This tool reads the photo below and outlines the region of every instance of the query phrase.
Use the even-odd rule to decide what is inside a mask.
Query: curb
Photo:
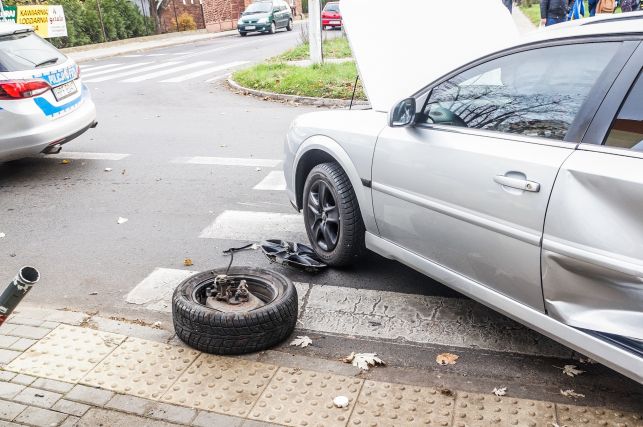
[[[303,105],[308,105],[322,107],[350,107],[350,100],[327,98],[321,98],[293,95],[281,94],[253,89],[242,86],[229,77],[227,81],[228,86],[233,90],[247,95],[251,95],[263,98],[265,100],[282,101],[295,103]],[[362,106],[371,105],[367,101],[354,101],[353,106]]]

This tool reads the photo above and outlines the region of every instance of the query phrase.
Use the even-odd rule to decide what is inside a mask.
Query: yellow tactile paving
[[[458,392],[456,399],[455,417],[453,425],[458,427],[491,426],[504,426],[539,427],[552,426],[555,421],[555,408],[553,403],[507,397],[499,397],[492,394],[487,395],[474,393]]]
[[[572,405],[557,404],[558,421],[561,426],[565,425],[570,426],[595,426],[626,427],[643,427],[643,415],[612,410],[605,408],[595,408]]]
[[[82,379],[81,383],[155,400],[159,399],[200,354],[198,351],[130,337],[123,343]]]
[[[5,369],[35,376],[76,383],[115,349],[126,337],[122,335],[98,331],[93,329],[64,325],[60,325],[8,365]]]
[[[249,418],[263,421],[291,426],[311,427],[316,426],[322,427],[343,426],[347,425],[348,419],[364,380],[342,376],[305,370],[285,368],[280,368],[277,372],[251,412]],[[346,396],[350,402],[346,408],[337,408],[333,403],[333,399],[338,396]]]
[[[232,416],[245,417],[257,400],[277,369],[277,366],[260,363],[239,359],[202,354],[161,398],[161,401],[215,412]]]
[[[420,426],[449,426],[453,417],[455,397],[444,395],[434,389],[422,387],[403,385],[366,380],[358,397],[356,405],[349,420],[348,426],[378,426],[383,427],[388,426],[392,427],[405,426],[409,427]]]

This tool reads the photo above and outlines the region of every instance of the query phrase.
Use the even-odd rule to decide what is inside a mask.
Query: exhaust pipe
[[[54,144],[45,148],[42,152],[45,154],[59,154],[62,149],[62,145],[58,144]]]
[[[35,284],[40,280],[40,273],[33,267],[25,266],[19,270],[17,275],[0,296],[0,327]]]

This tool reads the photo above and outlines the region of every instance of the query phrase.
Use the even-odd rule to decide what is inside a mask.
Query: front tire
[[[287,31],[292,31],[293,29],[293,23],[292,19],[290,19],[287,26],[286,27]]]
[[[273,22],[272,21],[269,31],[270,34],[275,34],[276,32],[276,24]]]
[[[316,254],[327,264],[331,266],[344,266],[352,263],[363,254],[365,247],[365,228],[353,187],[348,177],[340,165],[334,162],[329,162],[315,166],[309,174],[304,187],[303,204],[305,226],[310,243]]]
[[[239,33],[241,37],[245,37],[247,36],[247,32],[239,32]]]

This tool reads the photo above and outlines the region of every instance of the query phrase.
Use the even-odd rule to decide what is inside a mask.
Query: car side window
[[[622,105],[612,125],[604,145],[614,147],[630,149],[637,151],[643,152],[643,72],[641,72],[638,77],[636,82],[630,91]]]
[[[570,126],[601,74],[620,47],[619,42],[604,42],[547,47],[511,54],[472,68],[440,84],[433,89],[420,116],[420,122],[488,130],[512,134],[541,137],[563,141]]]

